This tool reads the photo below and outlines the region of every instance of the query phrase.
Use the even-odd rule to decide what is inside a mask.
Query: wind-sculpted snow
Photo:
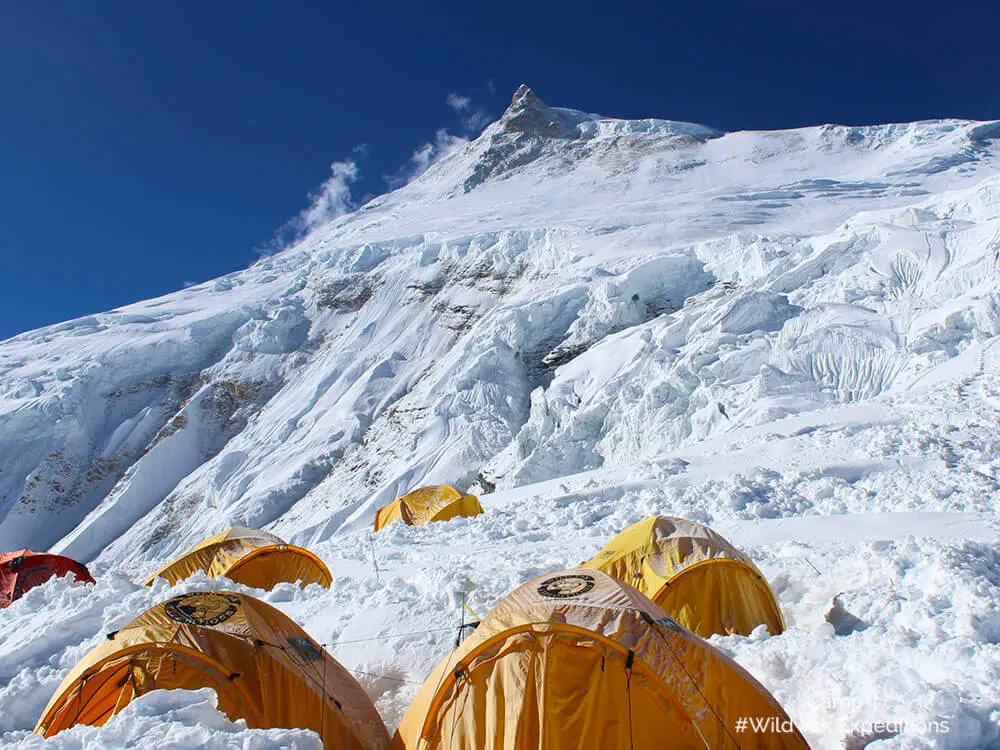
[[[531,575],[580,563],[623,526],[651,513],[672,513],[711,523],[761,560],[791,618],[787,634],[719,640],[770,687],[822,747],[873,739],[860,730],[833,726],[821,698],[869,693],[901,658],[911,675],[885,689],[885,717],[913,705],[919,718],[946,713],[956,721],[950,733],[904,737],[897,746],[988,747],[997,737],[995,623],[990,619],[1000,398],[996,348],[1000,254],[1000,124],[946,120],[896,125],[731,133],[669,120],[622,121],[548,106],[521,90],[505,116],[409,184],[317,229],[293,247],[234,274],[160,298],[0,341],[0,547],[52,548],[92,563],[101,580],[89,597],[62,581],[43,586],[4,612],[18,627],[0,634],[0,712],[5,744],[40,742],[25,735],[61,676],[101,635],[167,595],[126,581],[233,523],[265,528],[323,553],[337,578],[330,592],[282,587],[268,596],[321,640],[355,640],[408,630],[419,634],[337,647],[335,654],[356,669],[391,724],[456,635],[449,631],[464,594],[481,611]],[[203,697],[152,699],[104,730],[73,730],[65,746],[116,746],[161,714],[176,737],[195,738],[208,725],[239,743],[272,741],[224,720]],[[481,494],[488,514],[420,529],[395,526],[369,539],[374,510],[415,486],[444,481]],[[870,715],[870,701],[838,713],[854,720]],[[955,665],[951,677],[932,666],[939,658]],[[975,545],[955,540],[986,529]],[[943,517],[964,525],[953,535]]]
[[[102,728],[78,725],[47,741],[37,736],[27,736],[21,744],[25,748],[44,748],[74,750],[81,748],[198,748],[202,750],[231,750],[235,748],[252,748],[256,750],[322,750],[322,744],[315,733],[305,730],[283,729],[247,729],[244,721],[233,722],[217,710],[218,699],[214,691],[206,688],[196,691],[158,691],[137,698]]]

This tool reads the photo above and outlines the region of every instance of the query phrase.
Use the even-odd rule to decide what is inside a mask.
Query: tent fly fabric
[[[150,586],[157,578],[163,578],[174,584],[200,571],[213,578],[223,577],[251,587],[269,590],[281,582],[299,583],[304,586],[314,582],[328,588],[333,579],[326,565],[312,553],[300,547],[286,544],[282,539],[270,533],[237,525],[228,531],[209,537],[152,575],[145,583]]]
[[[385,750],[390,736],[371,701],[352,675],[281,611],[249,596],[223,591],[187,593],[155,606],[103,642],[83,658],[66,677],[47,706],[34,731],[46,737],[79,723],[100,726],[137,696],[159,689],[213,688],[218,694],[218,708],[232,719],[245,719],[250,728],[306,728],[318,732],[326,748],[341,750]]]
[[[429,522],[442,521],[459,516],[470,517],[484,513],[483,509],[477,497],[469,494],[464,494],[449,485],[433,485],[420,488],[398,498],[393,502],[377,511],[374,526],[377,531],[394,522],[400,520],[409,525],[422,526]]]
[[[429,676],[405,715],[393,740],[393,750],[575,750],[582,748],[757,750],[803,750],[809,746],[770,693],[732,660],[673,621],[639,591],[599,571],[581,568],[541,576],[519,587],[496,606],[475,631]]]
[[[596,556],[581,565],[600,570],[637,588],[680,624],[704,638],[716,633],[749,635],[754,628],[763,624],[773,636],[782,633],[785,625],[777,599],[764,577],[753,562],[723,537],[705,526],[685,519],[663,516],[654,516],[632,525],[613,538]]]
[[[29,590],[56,576],[72,575],[80,582],[95,583],[86,566],[67,557],[24,549],[0,555],[0,609],[5,608]]]

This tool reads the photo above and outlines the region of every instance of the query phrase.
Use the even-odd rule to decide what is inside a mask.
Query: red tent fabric
[[[28,590],[43,583],[52,577],[74,574],[77,580],[91,583],[95,582],[85,565],[66,557],[24,549],[8,553],[0,554],[0,609],[5,608],[24,594]]]

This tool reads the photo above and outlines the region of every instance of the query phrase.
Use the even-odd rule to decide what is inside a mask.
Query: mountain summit
[[[547,106],[527,85],[522,84],[515,93],[511,103],[498,122],[487,128],[473,146],[478,158],[463,185],[464,192],[469,192],[487,180],[499,178],[540,159],[548,160],[551,169],[563,170],[575,163],[584,162],[599,154],[608,154],[612,151],[619,155],[638,154],[653,149],[703,141],[723,134],[705,126],[661,120],[616,120],[574,110]]]
[[[560,115],[557,111],[549,107],[526,85],[522,84],[516,91],[510,104],[499,121],[500,128],[506,133],[522,133],[532,136],[556,138],[570,137],[573,123]]]

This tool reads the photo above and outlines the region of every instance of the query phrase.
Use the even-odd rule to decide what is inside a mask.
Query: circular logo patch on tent
[[[538,593],[544,597],[562,599],[575,597],[588,592],[595,587],[595,581],[592,576],[583,574],[572,574],[551,578],[545,581],[538,587]]]
[[[234,595],[220,592],[194,592],[177,597],[168,601],[165,606],[165,612],[171,619],[188,625],[207,626],[214,626],[226,621],[235,614],[240,603],[240,598]]]

